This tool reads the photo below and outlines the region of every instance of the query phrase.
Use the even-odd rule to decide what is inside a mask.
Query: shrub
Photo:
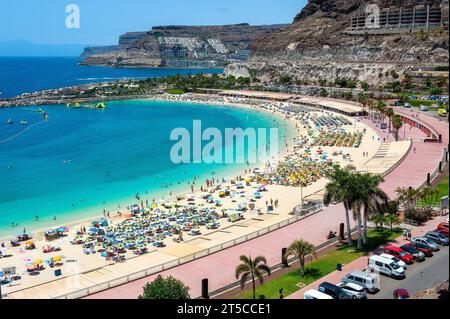
[[[143,295],[139,296],[139,299],[190,299],[189,288],[181,281],[170,276],[165,278],[159,275],[153,282],[148,283],[144,286],[144,290]]]

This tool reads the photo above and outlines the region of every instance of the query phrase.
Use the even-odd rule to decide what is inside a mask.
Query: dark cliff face
[[[444,1],[440,0],[373,0],[369,1],[355,0],[309,0],[308,3],[302,11],[294,18],[294,22],[298,22],[298,21],[316,14],[326,16],[332,18],[339,18],[348,15],[369,4],[376,4],[381,7],[388,7],[392,6],[397,7],[403,6],[408,7],[416,5],[425,5],[438,6]]]
[[[345,32],[350,24],[350,18],[356,13],[364,11],[368,4],[377,4],[381,9],[391,7],[401,7],[408,8],[419,5],[439,6],[446,1],[440,0],[373,0],[369,1],[355,0],[309,0],[308,4],[295,18],[292,24],[286,28],[266,34],[256,39],[251,46],[252,57],[257,60],[261,58],[279,56],[287,56],[294,60],[305,58],[310,59],[319,59],[326,54],[328,60],[338,60],[399,61],[410,60],[416,58],[406,51],[411,51],[416,46],[420,48],[417,55],[426,55],[428,49],[432,50],[436,43],[440,43],[438,47],[448,50],[448,30],[438,30],[429,33],[426,38],[419,38],[415,35],[406,32],[401,34],[388,34],[375,36],[351,35]],[[439,59],[443,58],[440,50]]]

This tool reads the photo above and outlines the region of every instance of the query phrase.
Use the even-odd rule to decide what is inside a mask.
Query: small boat
[[[12,120],[11,118],[7,120],[6,123],[6,124],[11,125],[14,123],[13,118]]]
[[[28,124],[28,121],[24,119],[20,121],[20,124],[24,125]]]

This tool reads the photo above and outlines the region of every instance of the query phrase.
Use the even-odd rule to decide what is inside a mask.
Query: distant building
[[[229,61],[248,61],[250,53],[250,50],[238,50],[234,53],[229,55],[228,58]]]
[[[187,56],[187,50],[184,48],[180,46],[173,46],[175,47],[166,48],[162,51],[163,57],[167,59],[185,59]]]
[[[448,3],[437,7],[432,7],[428,5],[420,5],[413,7],[391,7],[382,9],[379,16],[378,25],[373,25],[374,20],[371,18],[372,14],[364,11],[356,14],[351,17],[346,33],[351,34],[379,34],[400,33],[412,31],[427,30],[438,27],[443,27],[448,26],[448,13]],[[372,24],[367,24],[369,20]]]

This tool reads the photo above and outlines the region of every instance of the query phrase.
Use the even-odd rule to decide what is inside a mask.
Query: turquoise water
[[[138,193],[147,199],[165,197],[172,191],[191,192],[188,182],[197,177],[198,185],[211,176],[211,171],[216,171],[217,178],[245,170],[246,165],[199,164],[174,165],[170,159],[170,150],[175,142],[169,140],[172,128],[183,127],[191,130],[193,120],[201,120],[203,128],[216,127],[223,132],[224,128],[263,128],[278,127],[281,141],[289,132],[289,127],[279,118],[259,111],[218,106],[149,101],[109,101],[107,110],[77,110],[55,105],[41,107],[49,114],[49,120],[41,123],[42,118],[35,107],[0,109],[0,234],[9,235],[24,227],[29,229],[60,225],[92,216],[101,216],[103,208],[117,213],[118,204],[127,205],[134,203],[134,196]],[[5,121],[10,118],[15,120],[14,125],[6,125]],[[21,119],[27,119],[28,125],[18,124]],[[11,226],[11,222],[18,223],[18,227]],[[39,222],[33,221],[37,214]],[[57,221],[53,222],[53,216],[57,216]]]

